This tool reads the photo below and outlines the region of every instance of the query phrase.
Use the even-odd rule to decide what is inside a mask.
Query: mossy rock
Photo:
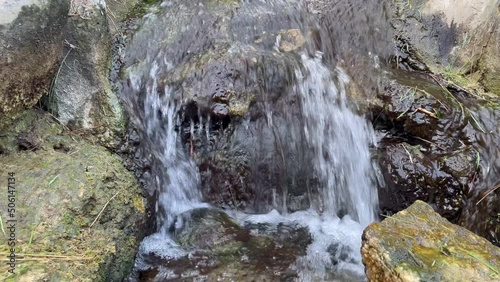
[[[6,281],[121,281],[131,269],[138,243],[139,227],[143,219],[144,208],[140,185],[131,172],[124,167],[121,158],[108,152],[105,148],[87,143],[78,136],[64,134],[60,125],[56,124],[50,116],[42,113],[28,112],[23,118],[25,124],[30,124],[26,130],[39,142],[37,146],[29,150],[13,150],[9,153],[0,155],[0,173],[6,181],[8,173],[15,174],[16,232],[16,251],[18,259],[15,274],[7,277]],[[0,200],[0,208],[3,222],[10,218],[7,212],[7,196]],[[3,257],[8,255],[8,248],[4,240],[0,248]],[[17,130],[10,130],[13,135]]]
[[[363,235],[362,250],[363,261],[369,281],[498,281],[500,273],[500,249],[481,237],[476,235],[464,228],[452,224],[434,212],[430,206],[421,201],[416,201],[412,206],[379,223],[374,223],[366,228]]]

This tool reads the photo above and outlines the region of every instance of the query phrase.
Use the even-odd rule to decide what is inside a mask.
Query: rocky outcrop
[[[109,80],[111,61],[111,40],[110,25],[117,31],[117,21],[122,19],[137,1],[126,1],[126,5],[116,7],[116,15],[107,7],[105,1],[79,0],[53,0],[46,2],[8,1],[0,7],[2,18],[0,25],[0,96],[2,100],[0,107],[0,127],[10,123],[12,118],[35,105],[43,97],[41,104],[57,116],[60,121],[72,130],[83,130],[93,134],[91,139],[109,147],[116,148],[123,133],[125,122],[121,107],[116,94],[112,92]]]
[[[144,219],[144,200],[141,194],[141,187],[131,172],[124,167],[120,158],[109,153],[105,148],[89,144],[76,134],[69,135],[63,132],[62,126],[56,123],[50,115],[41,112],[27,111],[1,136],[2,152],[0,156],[0,174],[6,175],[11,172],[15,179],[15,211],[13,215],[16,220],[16,255],[25,260],[19,260],[16,266],[16,275],[11,276],[9,281],[122,281],[131,270],[141,233],[140,225]],[[7,197],[0,201],[1,211],[7,211]],[[5,244],[2,248],[2,253],[8,252]],[[5,224],[6,217],[2,214]]]
[[[375,111],[375,127],[385,136],[381,139],[378,153],[380,166],[385,180],[385,185],[379,189],[380,207],[384,215],[391,215],[407,207],[417,199],[425,201],[433,206],[438,213],[453,223],[459,224],[497,244],[498,240],[497,230],[500,223],[498,216],[498,191],[491,190],[495,186],[500,165],[498,161],[500,136],[495,121],[499,115],[499,108],[493,103],[477,98],[456,87],[440,85],[441,81],[432,74],[412,71],[392,70],[392,77],[377,96],[382,102]]]
[[[452,224],[434,212],[430,206],[421,201],[417,201],[407,209],[379,223],[373,223],[364,230],[361,252],[366,269],[368,281],[469,281],[497,281],[500,274],[500,249],[484,239],[461,227]]]
[[[283,7],[268,5],[282,21],[272,17],[254,4],[243,5],[238,1],[207,1],[207,5],[200,5],[195,0],[176,3],[167,9],[162,8],[145,18],[127,46],[125,72],[128,76],[124,84],[124,97],[135,122],[140,121],[144,114],[144,100],[153,87],[162,95],[173,96],[179,105],[179,129],[185,149],[197,163],[200,169],[204,199],[219,207],[230,207],[252,212],[269,212],[272,205],[291,211],[307,209],[311,206],[307,193],[310,179],[308,157],[300,155],[304,146],[302,130],[299,126],[288,128],[290,123],[300,124],[300,111],[297,94],[293,94],[291,83],[295,69],[300,63],[300,57],[289,51],[306,49],[304,31],[290,29],[294,16],[282,13]],[[191,21],[203,13],[203,22]],[[155,150],[155,144],[149,144],[146,151]],[[265,20],[255,21],[259,12]],[[286,142],[292,138],[301,139],[296,142]],[[267,116],[270,108],[275,114]],[[137,128],[146,128],[143,123]],[[190,30],[184,32],[184,25]]]
[[[109,79],[111,60],[111,37],[108,22],[106,5],[104,1],[80,0],[71,1],[66,38],[66,44],[63,61],[54,82],[54,91],[48,95],[45,99],[49,109],[58,116],[59,121],[73,130],[89,130],[103,144],[109,147],[115,147],[119,142],[118,138],[123,133],[125,122],[118,98],[111,90]]]
[[[68,12],[70,4],[70,0],[30,1],[21,1],[7,0],[0,3],[0,128],[10,123],[16,116],[37,103],[40,97],[52,90],[52,80],[57,71],[62,54]]]
[[[393,1],[395,14],[393,21],[401,51],[406,54],[401,56],[402,61],[411,61],[416,63],[409,66],[417,69],[428,69],[440,74],[457,84],[472,91],[487,92],[500,95],[499,83],[497,78],[500,70],[500,61],[496,55],[500,50],[499,42],[500,36],[499,6],[498,1],[492,0],[470,1],[463,0],[457,1],[448,1],[421,0],[412,2],[404,1]]]
[[[383,107],[379,110],[375,126],[386,133],[380,144],[380,164],[384,175],[385,185],[379,189],[380,208],[384,214],[392,214],[407,207],[417,199],[425,201],[433,205],[440,214],[455,223],[461,215],[465,204],[478,179],[480,156],[474,145],[473,135],[475,131],[473,120],[464,120],[458,108],[447,98],[448,93],[433,83],[432,79],[425,74],[398,72],[398,80],[391,80],[378,96],[381,100]]]

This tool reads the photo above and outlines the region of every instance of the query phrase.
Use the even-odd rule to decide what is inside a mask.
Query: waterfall
[[[260,177],[275,186],[268,189],[255,189],[273,199],[274,210],[266,214],[254,215],[230,209],[224,211],[242,224],[249,222],[278,224],[283,222],[308,227],[313,241],[306,248],[306,255],[299,257],[293,266],[302,281],[333,279],[364,280],[364,272],[360,252],[362,230],[376,219],[377,203],[377,170],[370,157],[370,146],[375,143],[373,129],[363,116],[356,112],[349,101],[349,76],[340,68],[327,67],[323,55],[314,44],[287,54],[281,53],[271,40],[260,46],[252,46],[256,40],[247,38],[247,23],[264,17],[275,24],[268,28],[276,28],[275,34],[279,34],[285,24],[274,20],[283,4],[293,12],[295,8],[281,1],[275,6],[267,7],[265,1],[245,2],[241,5],[256,13],[238,12],[251,18],[233,22],[235,29],[225,28],[220,30],[246,33],[229,39],[220,34],[204,32],[208,25],[201,21],[183,22],[182,32],[168,34],[168,29],[178,23],[176,18],[157,14],[145,18],[145,32],[136,37],[137,47],[131,51],[133,63],[128,70],[128,88],[122,94],[133,122],[140,133],[145,158],[151,160],[151,173],[146,182],[149,193],[154,196],[157,232],[142,240],[135,269],[149,270],[149,256],[153,255],[165,260],[178,258],[190,254],[191,250],[185,250],[176,244],[170,231],[182,223],[181,213],[206,206],[200,190],[201,177],[191,152],[183,146],[182,133],[210,143],[215,139],[212,129],[217,118],[212,112],[213,89],[227,87],[228,92],[257,96],[255,105],[249,104],[258,114],[253,129],[245,128],[245,133],[262,129],[264,142],[262,151],[254,154],[260,163],[270,160],[263,170],[252,171],[256,186]],[[296,186],[294,175],[287,179],[287,167],[299,163],[300,173],[305,174],[300,183],[313,183],[314,191],[306,188],[309,205],[288,214],[288,180]],[[193,110],[199,116],[187,123],[180,114],[189,99],[198,100],[206,107]],[[186,2],[188,6],[165,6],[167,10],[203,15],[211,7]],[[305,34],[305,24],[299,17],[289,20]],[[251,144],[255,152],[258,133],[254,136],[240,135],[250,140],[245,145]],[[280,178],[275,181],[272,169],[275,159],[280,169]],[[160,47],[161,38],[170,38],[167,47]],[[241,62],[246,68],[239,69],[231,60]],[[243,153],[253,154],[248,147],[240,146]],[[293,162],[286,159],[286,152],[295,155]],[[242,121],[253,123],[248,112]],[[214,18],[213,26],[225,22]],[[228,77],[223,76],[226,69],[231,69]],[[219,57],[228,56],[227,62]],[[218,131],[225,130],[220,126],[216,126]],[[193,33],[204,37],[200,40]],[[285,101],[278,106],[276,101]],[[271,142],[280,142],[275,147]],[[185,21],[190,17],[179,17]],[[212,41],[211,35],[219,39]],[[205,64],[214,66],[205,68]],[[286,117],[293,117],[293,122]]]
[[[305,71],[297,70],[296,74],[297,80],[296,87],[302,99],[302,112],[304,120],[304,130],[307,141],[313,153],[315,170],[319,176],[322,189],[320,210],[333,215],[349,215],[364,227],[375,220],[375,212],[378,201],[376,187],[374,182],[375,177],[370,156],[369,145],[374,143],[374,135],[373,130],[366,120],[352,111],[347,105],[347,89],[349,78],[342,69],[337,68],[333,73],[321,63],[322,57],[319,51],[313,59],[302,54],[302,61]]]
[[[293,89],[301,99],[301,107],[304,133],[309,150],[313,157],[313,170],[319,180],[320,192],[318,204],[309,210],[281,215],[275,210],[265,215],[247,215],[239,213],[235,215],[241,222],[268,223],[295,222],[308,227],[313,238],[312,244],[307,247],[307,254],[298,259],[294,267],[299,274],[299,281],[364,281],[364,271],[359,250],[361,246],[361,236],[364,228],[375,220],[378,200],[377,193],[377,166],[373,164],[370,155],[370,146],[376,142],[373,129],[365,118],[355,113],[349,106],[348,97],[349,77],[340,67],[331,72],[322,62],[322,53],[318,52],[312,58],[304,54],[300,55],[302,66],[295,71],[296,78]],[[335,275],[328,274],[333,271]]]
[[[158,163],[156,169],[160,173],[155,176],[155,182],[157,197],[155,212],[157,216],[157,224],[159,231],[165,234],[177,215],[194,208],[204,206],[201,202],[201,194],[199,190],[200,178],[197,167],[191,158],[182,150],[180,138],[175,129],[180,122],[178,115],[180,100],[180,95],[167,86],[163,89],[158,89],[157,74],[159,67],[155,62],[150,70],[150,80],[146,87],[145,102],[134,106],[143,105],[143,124],[145,128],[143,137],[149,145],[149,150]]]

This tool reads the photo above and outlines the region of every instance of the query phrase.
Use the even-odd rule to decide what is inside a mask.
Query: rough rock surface
[[[0,2],[0,128],[8,124],[17,115],[36,104],[40,97],[48,92],[51,85],[52,77],[56,73],[62,54],[64,34],[70,2],[69,0],[31,1],[20,1],[9,0]]]
[[[6,177],[10,173],[15,173],[16,233],[16,252],[18,257],[33,258],[19,261],[16,267],[16,275],[9,277],[10,281],[121,281],[131,271],[140,233],[140,225],[144,218],[144,204],[139,183],[130,172],[125,169],[120,158],[109,153],[105,148],[89,144],[76,134],[63,133],[62,127],[53,121],[52,117],[41,112],[27,111],[8,130],[6,136],[1,136],[1,142],[4,146],[0,155],[0,173]],[[0,203],[4,225],[7,218],[7,196]],[[1,245],[2,254],[7,253],[7,245]]]
[[[464,90],[453,86],[431,73],[392,68],[389,76],[377,96],[381,102],[379,106],[374,107],[374,125],[382,136],[378,152],[382,172],[384,176],[385,185],[379,189],[380,207],[384,215],[391,215],[407,207],[417,199],[422,200],[432,205],[435,210],[453,223],[461,224],[497,245],[500,219],[497,215],[499,207],[497,193],[490,193],[479,205],[475,205],[497,182],[497,177],[500,166],[498,161],[500,136],[496,122],[500,111],[496,102],[480,99]]]
[[[89,130],[98,137],[101,143],[109,147],[115,146],[119,141],[114,139],[115,135],[119,135],[123,133],[125,123],[121,107],[117,95],[111,91],[109,79],[111,60],[111,37],[108,24],[107,11],[104,1],[82,0],[73,0],[70,7],[66,40],[63,62],[56,78],[55,85],[55,90],[46,97],[46,102],[51,110],[57,114],[59,120],[65,125],[72,129],[80,129]]]
[[[421,201],[416,201],[412,206],[381,222],[369,225],[364,231],[361,251],[369,281],[382,281],[386,282],[399,281],[498,281],[500,273],[500,249],[484,239],[461,227],[452,224],[434,212],[430,206]]]
[[[470,140],[467,131],[473,129],[471,122],[461,118],[461,113],[446,97],[446,93],[438,86],[428,81],[423,74],[407,73],[401,71],[397,73],[399,82],[395,80],[391,81],[379,95],[382,102],[383,108],[379,110],[375,126],[385,133],[385,137],[380,141],[380,163],[386,184],[379,189],[380,208],[384,214],[392,214],[407,207],[417,199],[423,200],[433,205],[440,214],[455,223],[460,215],[469,193],[474,187],[478,172],[478,154],[473,144],[474,140]]]
[[[285,52],[290,52],[298,50],[301,47],[307,42],[299,29],[291,29],[289,30],[282,30],[279,34],[277,38],[277,43],[279,46],[280,51]]]
[[[499,6],[498,1],[494,0],[466,1],[467,0],[453,1],[430,0],[406,1],[393,1],[394,5],[395,16],[392,22],[396,30],[397,37],[402,49],[412,57],[423,64],[411,66],[420,70],[427,68],[436,73],[442,74],[446,78],[463,87],[468,87],[472,91],[487,92],[500,95],[500,84],[497,79],[500,68],[500,61],[497,55],[500,51],[500,33]]]

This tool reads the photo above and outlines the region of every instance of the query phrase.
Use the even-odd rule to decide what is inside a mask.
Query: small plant
[[[28,247],[30,247],[32,243],[34,237],[36,226],[37,228],[38,224],[34,224],[36,225],[33,225],[32,230],[31,228],[30,236],[28,244]]]

